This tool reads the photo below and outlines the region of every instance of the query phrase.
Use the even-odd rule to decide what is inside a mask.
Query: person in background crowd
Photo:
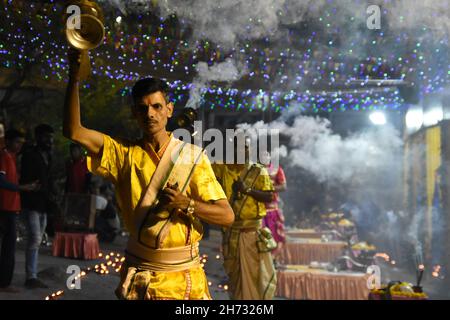
[[[6,132],[5,139],[6,147],[0,151],[0,239],[1,243],[0,258],[0,292],[7,292],[16,293],[20,290],[10,286],[12,281],[14,270],[15,261],[16,233],[16,220],[21,208],[19,191],[30,191],[38,189],[39,185],[35,182],[24,185],[19,185],[16,164],[16,156],[20,151],[24,142],[24,135],[15,129],[11,129]]]
[[[35,129],[35,134],[36,144],[31,148],[23,153],[21,167],[21,183],[29,183],[38,180],[40,185],[40,190],[23,192],[22,201],[23,212],[25,215],[28,237],[26,253],[26,279],[25,286],[30,289],[37,288],[48,288],[37,276],[38,270],[38,252],[47,223],[47,213],[50,208],[52,188],[51,168],[52,164],[52,152],[54,141],[54,129],[50,126],[46,124],[40,124]]]
[[[269,229],[262,226],[262,220],[266,215],[265,203],[272,201],[274,188],[265,166],[258,163],[251,163],[249,156],[249,145],[239,146],[236,138],[234,144],[235,149],[234,154],[235,158],[233,164],[215,164],[213,168],[219,182],[222,186],[229,200],[235,214],[235,221],[229,228],[224,229],[223,242],[224,268],[229,278],[230,287],[229,292],[230,298],[234,300],[269,300],[274,297],[277,279],[271,251],[276,248],[276,243]],[[245,154],[245,163],[238,163],[237,154]]]
[[[87,165],[86,159],[83,154],[83,151],[80,145],[73,143],[70,146],[70,159],[66,163],[66,185],[65,189],[66,193],[88,193],[91,175],[88,170]]]
[[[100,241],[112,242],[120,231],[120,221],[114,199],[114,187],[111,183],[106,181],[99,187],[95,188],[94,193],[96,197],[96,207],[98,214],[96,215],[95,230],[99,237]]]
[[[262,159],[263,163],[267,163],[266,168],[272,181],[274,189],[273,195],[273,199],[270,203],[265,203],[267,213],[263,220],[263,225],[270,229],[274,238],[277,243],[277,248],[271,252],[275,260],[286,240],[286,237],[284,227],[285,218],[279,205],[280,203],[280,199],[278,193],[281,192],[286,191],[287,187],[285,174],[281,166],[275,167],[270,160],[271,155],[268,151],[264,155],[265,159]]]

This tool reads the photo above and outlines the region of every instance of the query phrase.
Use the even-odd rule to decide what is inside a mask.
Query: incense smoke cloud
[[[166,0],[159,3],[163,15],[167,15],[175,12],[179,16],[185,18],[193,24],[194,39],[208,39],[224,46],[231,47],[236,43],[238,39],[258,39],[274,33],[278,29],[279,21],[279,15],[283,5],[284,1],[262,0],[234,0],[220,1],[208,0],[204,1],[198,0]]]
[[[193,26],[194,40],[209,39],[221,45],[231,47],[240,39],[258,39],[277,34],[281,25],[295,24],[310,19],[318,19],[324,15],[324,9],[333,10],[333,26],[344,29],[355,28],[361,23],[365,23],[367,16],[366,8],[370,5],[379,5],[382,10],[382,23],[387,22],[391,31],[417,29],[426,26],[430,32],[442,35],[448,35],[450,28],[450,20],[448,14],[450,5],[448,1],[434,0],[341,0],[337,1],[321,0],[314,1],[308,0],[229,0],[225,1],[207,0],[160,0],[155,3],[159,8],[163,17],[175,13],[178,17],[188,21]],[[152,0],[104,0],[110,4],[117,7],[125,14],[130,11],[136,11],[151,10]],[[349,23],[350,15],[354,17],[353,26]],[[358,33],[347,33],[350,38]]]
[[[230,82],[235,81],[242,77],[247,71],[244,66],[240,66],[238,62],[235,61],[228,57],[224,62],[216,64],[212,66],[208,66],[208,64],[204,62],[199,62],[196,69],[197,71],[197,75],[193,82],[192,86],[190,90],[190,97],[185,107],[190,107],[195,109],[199,107],[201,98],[201,92],[202,88],[206,87],[208,83],[215,82]]]
[[[350,182],[364,184],[367,180],[374,179],[374,175],[388,175],[393,165],[397,165],[401,156],[402,140],[398,131],[391,126],[387,125],[382,127],[372,127],[363,132],[353,134],[345,138],[333,133],[328,120],[323,118],[298,115],[296,106],[290,106],[279,119],[271,123],[266,124],[261,121],[252,125],[242,124],[238,126],[249,131],[261,129],[277,129],[283,135],[289,137],[289,152],[287,156],[289,165],[302,168],[314,175],[319,182],[346,183]],[[291,125],[286,123],[294,117]]]

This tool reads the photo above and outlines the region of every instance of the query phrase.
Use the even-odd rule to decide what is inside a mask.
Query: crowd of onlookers
[[[11,285],[15,267],[16,244],[18,237],[17,233],[19,216],[24,223],[26,243],[25,256],[25,264],[26,280],[24,285],[27,289],[40,288],[47,288],[47,285],[38,278],[39,250],[43,240],[49,242],[47,233],[53,233],[64,225],[64,214],[61,210],[65,195],[72,194],[84,194],[94,196],[98,213],[96,217],[96,230],[99,234],[100,239],[113,240],[120,227],[117,211],[114,200],[114,191],[107,182],[98,180],[89,173],[87,166],[87,160],[81,147],[75,144],[71,144],[69,149],[70,153],[65,166],[65,181],[64,196],[59,192],[56,179],[53,170],[54,158],[54,139],[55,131],[50,125],[40,124],[34,128],[34,143],[26,141],[24,133],[15,129],[6,130],[0,152],[0,291],[13,293],[21,291]]]

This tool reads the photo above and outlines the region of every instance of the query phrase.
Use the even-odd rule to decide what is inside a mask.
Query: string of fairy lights
[[[201,89],[203,105],[212,108],[220,107],[252,110],[270,108],[278,112],[296,103],[306,110],[329,112],[351,110],[398,109],[405,103],[398,90],[374,91],[363,86],[353,92],[318,90],[311,92],[306,89],[316,86],[332,87],[338,84],[345,85],[356,79],[401,79],[419,88],[422,94],[440,91],[450,83],[450,70],[447,59],[448,53],[448,38],[434,39],[423,36],[429,31],[423,26],[412,32],[403,31],[394,35],[384,31],[373,32],[370,37],[353,40],[343,49],[339,44],[339,27],[333,24],[333,1],[330,1],[330,9],[324,11],[319,20],[323,32],[311,30],[307,35],[299,36],[295,30],[290,30],[283,46],[276,46],[269,36],[259,42],[242,40],[229,50],[205,40],[189,41],[183,38],[183,26],[177,29],[163,18],[154,16],[149,13],[118,19],[116,10],[105,10],[106,34],[104,44],[91,52],[94,78],[110,82],[114,88],[119,80],[122,84],[120,94],[128,94],[130,83],[141,77],[156,73],[167,79],[175,93],[175,102],[185,103],[192,87],[198,61],[205,61],[211,66],[229,57],[242,61],[248,71],[241,81],[260,85],[261,89],[233,88],[226,84],[210,84]],[[45,3],[37,2],[3,0],[4,6],[0,13],[2,20],[0,48],[0,65],[7,68],[20,68],[31,62],[39,63],[41,77],[46,80],[67,81],[66,42],[63,35],[62,17],[63,5],[53,0]],[[269,96],[268,103],[262,105],[259,101],[265,96]]]
[[[85,278],[91,273],[94,273],[101,276],[107,276],[121,271],[122,265],[126,258],[119,253],[115,252],[110,252],[106,254],[99,252],[98,258],[102,260],[98,263],[93,266],[82,269],[79,274],[74,277],[74,280],[78,280],[80,281]],[[61,289],[51,293],[45,297],[45,300],[57,300],[64,296],[65,291]],[[209,258],[208,254],[202,254],[200,257],[200,266],[204,268]],[[221,284],[217,284],[217,288],[220,290],[227,291],[230,287],[226,284],[219,283]],[[220,261],[221,257],[218,253],[214,258]],[[208,281],[208,285],[210,288],[213,284],[212,281]],[[76,286],[73,282],[70,289],[72,289]]]

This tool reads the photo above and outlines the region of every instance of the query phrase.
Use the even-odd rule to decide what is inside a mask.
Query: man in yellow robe
[[[237,300],[268,300],[273,298],[276,287],[276,273],[271,252],[277,245],[268,228],[262,228],[262,219],[266,214],[265,203],[272,200],[274,189],[269,174],[263,165],[255,163],[238,164],[235,158],[235,164],[213,164],[214,171],[228,198],[235,214],[235,220],[232,226],[226,229],[223,236],[224,267],[229,277],[230,297]],[[246,159],[248,160],[248,147],[245,146]],[[239,151],[239,146],[236,147],[235,156]]]
[[[206,277],[199,258],[198,244],[202,237],[202,227],[200,219],[212,224],[228,226],[233,222],[234,215],[223,191],[216,179],[208,158],[200,148],[180,141],[166,131],[166,125],[173,112],[173,104],[168,101],[167,94],[168,87],[163,81],[153,78],[140,79],[132,89],[133,101],[132,112],[144,136],[138,141],[125,141],[113,138],[100,132],[83,127],[80,120],[79,87],[79,70],[80,52],[70,48],[69,54],[70,70],[64,110],[64,136],[84,146],[89,152],[88,164],[89,170],[110,180],[115,184],[117,199],[123,217],[124,223],[130,234],[126,250],[126,259],[122,267],[120,284],[115,293],[121,299],[210,299]]]

